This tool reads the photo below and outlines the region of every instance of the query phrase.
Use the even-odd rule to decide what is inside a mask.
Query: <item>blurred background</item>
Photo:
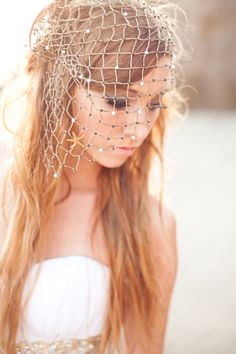
[[[236,0],[227,1],[213,0],[203,1],[183,0],[178,3],[186,12],[191,27],[186,33],[193,47],[192,60],[185,64],[186,82],[196,90],[188,90],[190,113],[186,120],[178,124],[169,132],[166,149],[166,191],[165,196],[166,204],[174,211],[177,221],[177,238],[179,257],[179,265],[170,312],[166,341],[165,354],[236,354],[236,225],[235,221],[236,207],[236,74],[235,66],[236,60]]]
[[[175,2],[185,11],[190,25],[184,34],[193,47],[192,58],[183,65],[188,87],[185,92],[189,98],[190,115],[170,128],[166,141],[165,158],[165,183],[164,198],[166,206],[175,214],[177,222],[177,235],[179,263],[175,287],[170,309],[166,338],[165,354],[236,354],[236,226],[235,222],[236,210],[236,74],[235,66],[236,60],[236,26],[236,0],[217,0],[180,0]],[[5,86],[9,78],[14,76],[18,61],[24,52],[32,19],[47,1],[11,0],[1,5],[0,19],[1,53],[0,78],[0,90]],[[6,157],[7,143],[5,135],[1,132],[0,151],[2,160]],[[159,177],[153,168],[152,185],[153,191],[159,186]]]

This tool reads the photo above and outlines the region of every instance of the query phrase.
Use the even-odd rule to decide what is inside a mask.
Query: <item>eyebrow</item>
[[[138,93],[138,91],[134,89],[130,88],[129,91],[130,92],[134,93]]]
[[[158,98],[159,100],[160,96],[160,93],[157,94],[153,97],[150,98],[150,102],[152,102],[156,100]],[[120,96],[122,97],[116,97],[115,100],[123,100],[128,97],[126,97]],[[111,98],[114,99],[114,96],[105,96],[106,100],[107,99]],[[136,90],[132,90],[133,92],[138,93]],[[147,96],[142,96],[145,97],[149,97]],[[129,97],[128,98],[129,100]]]

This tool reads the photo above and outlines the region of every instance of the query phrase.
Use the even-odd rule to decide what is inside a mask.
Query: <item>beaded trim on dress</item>
[[[101,334],[96,336],[92,336],[85,339],[79,339],[59,340],[48,343],[43,342],[39,341],[29,343],[23,342],[17,343],[16,348],[16,354],[62,354],[66,353],[75,354],[96,354],[96,350],[100,342]]]

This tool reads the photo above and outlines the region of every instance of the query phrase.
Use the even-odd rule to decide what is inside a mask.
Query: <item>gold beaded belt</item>
[[[74,354],[96,354],[96,350],[100,341],[101,335],[90,337],[84,339],[79,339],[59,340],[48,343],[43,342],[39,341],[29,343],[23,342],[17,343],[16,348],[16,354],[63,354],[67,353]]]

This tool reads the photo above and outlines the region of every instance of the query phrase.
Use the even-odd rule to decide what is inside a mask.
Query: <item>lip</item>
[[[141,145],[134,145],[132,146],[119,146],[118,148],[132,149],[135,149],[139,147]]]
[[[116,150],[120,153],[127,155],[131,155],[135,150],[135,147],[129,148],[131,147],[117,147]]]
[[[131,147],[125,146],[127,147],[117,147],[121,149],[131,150],[135,149],[135,147]]]

